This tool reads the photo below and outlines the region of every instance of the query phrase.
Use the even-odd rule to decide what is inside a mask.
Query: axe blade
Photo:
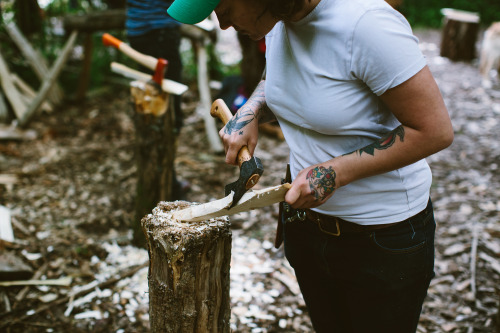
[[[253,156],[251,159],[246,161],[241,164],[240,173],[238,180],[225,186],[225,196],[229,195],[233,190],[234,192],[233,201],[229,209],[235,206],[247,190],[254,186],[258,181],[263,172],[263,166],[259,158]]]

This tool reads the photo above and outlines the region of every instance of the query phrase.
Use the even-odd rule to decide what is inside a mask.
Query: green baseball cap
[[[219,4],[220,0],[175,0],[172,4],[167,11],[170,16],[176,20],[183,23],[189,24],[193,24],[198,23],[202,21],[209,16],[216,7]]]

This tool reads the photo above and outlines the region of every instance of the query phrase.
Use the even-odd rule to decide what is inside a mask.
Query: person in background
[[[127,0],[126,7],[126,32],[129,43],[132,48],[142,53],[158,58],[165,58],[168,62],[168,66],[164,77],[177,82],[182,82],[182,64],[180,50],[181,35],[180,30],[181,23],[173,19],[168,15],[167,10],[171,4],[171,1],[163,0]],[[189,183],[178,179],[174,169],[173,195],[173,199],[185,199],[186,192],[189,191]],[[174,96],[175,128],[178,136],[180,132],[183,124],[183,113],[181,107],[181,96]],[[142,67],[143,71],[153,72],[149,69]]]
[[[226,163],[237,165],[236,155],[245,144],[252,155],[258,142],[258,124],[274,115],[279,122],[290,151],[291,187],[284,198],[288,207],[283,210],[285,255],[294,269],[315,331],[330,333],[416,333],[423,302],[434,273],[434,245],[435,223],[430,193],[432,174],[425,158],[448,147],[453,141],[454,133],[445,103],[407,20],[383,0],[175,0],[167,12],[181,22],[192,24],[202,20],[215,10],[222,30],[231,27],[255,40],[266,36],[266,74],[252,95],[220,132],[226,151]]]

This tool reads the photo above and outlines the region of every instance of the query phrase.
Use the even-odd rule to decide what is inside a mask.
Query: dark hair
[[[272,16],[280,20],[286,21],[289,20],[303,8],[305,1],[311,1],[309,0],[260,0],[266,4],[266,7],[270,12]]]

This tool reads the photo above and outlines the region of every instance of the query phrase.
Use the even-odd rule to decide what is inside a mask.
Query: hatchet
[[[102,37],[102,41],[105,46],[112,46],[142,65],[154,71],[152,79],[158,86],[161,90],[163,78],[168,62],[166,59],[160,58],[155,58],[151,56],[143,54],[137,51],[125,43],[113,36],[105,32]]]
[[[247,146],[243,146],[238,153],[237,159],[240,170],[240,176],[236,181],[225,186],[225,196],[229,195],[232,191],[234,192],[233,201],[229,208],[230,209],[235,206],[248,189],[252,188],[259,180],[263,172],[263,166],[259,158],[251,155]],[[219,118],[225,125],[233,116],[231,112],[222,99],[218,99],[213,102],[210,112],[211,116]]]

